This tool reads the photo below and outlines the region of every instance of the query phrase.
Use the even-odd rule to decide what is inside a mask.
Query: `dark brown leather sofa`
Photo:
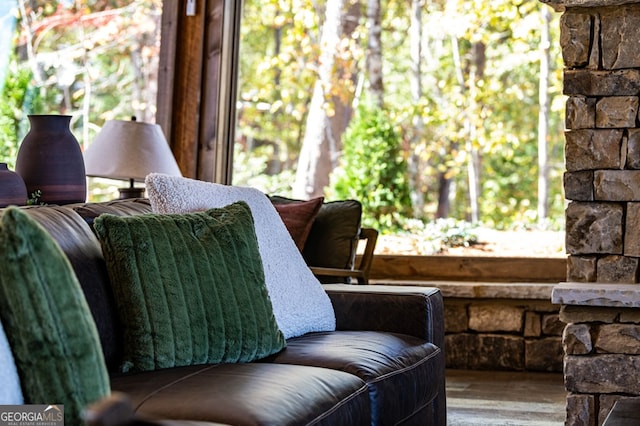
[[[118,373],[122,350],[122,330],[116,312],[105,265],[99,244],[91,229],[92,219],[102,213],[124,215],[151,212],[148,200],[140,199],[105,203],[52,206],[25,207],[26,211],[50,232],[70,260],[80,282],[96,323],[110,375],[113,398],[98,403],[86,412],[90,424],[142,424],[146,421],[168,424],[300,425],[305,424],[348,425],[446,425],[444,358],[444,326],[442,298],[439,290],[432,288],[337,284],[325,284],[336,313],[337,330],[333,332],[312,333],[287,340],[287,349],[259,362],[240,364],[199,365],[131,374]]]

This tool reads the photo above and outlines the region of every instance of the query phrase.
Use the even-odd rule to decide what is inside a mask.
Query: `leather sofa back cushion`
[[[82,203],[67,205],[71,208],[78,214],[92,227],[95,219],[102,214],[113,214],[119,216],[124,216],[151,213],[151,208],[149,199],[139,198],[129,199],[118,200],[96,203]]]
[[[50,234],[22,210],[9,206],[0,217],[0,315],[20,374],[24,401],[28,404],[64,404],[65,414],[65,424],[82,424],[81,413],[85,406],[110,394],[109,379],[95,324],[77,279],[68,260]]]
[[[315,266],[349,269],[353,267],[361,224],[362,206],[358,200],[341,200],[324,203],[316,217],[308,238],[303,255],[310,266]]]
[[[95,220],[94,227],[102,246],[118,309],[124,328],[124,363],[121,371],[147,371],[178,366],[212,363],[249,362],[280,351],[287,344],[276,323],[266,286],[251,212],[246,203],[240,202],[222,208],[187,214],[151,214],[123,217],[102,214]]]

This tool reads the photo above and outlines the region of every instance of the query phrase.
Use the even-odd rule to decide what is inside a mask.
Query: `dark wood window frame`
[[[163,7],[156,121],[163,129],[184,176],[201,180],[227,184],[231,183],[233,155],[233,146],[235,135],[235,111],[241,6],[241,1],[231,0],[196,0],[195,15],[187,16],[186,2],[164,2]]]

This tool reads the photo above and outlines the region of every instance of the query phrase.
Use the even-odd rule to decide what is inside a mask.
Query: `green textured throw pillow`
[[[82,424],[81,413],[85,406],[96,401],[110,393],[110,384],[96,328],[80,286],[70,264],[58,245],[40,225],[18,208],[10,207],[0,213],[0,312],[0,316],[19,371],[25,403],[30,404],[64,404],[65,424],[74,425]]]
[[[151,214],[123,217],[102,214],[93,224],[102,246],[124,330],[125,361],[122,371],[145,371],[178,366],[212,363],[249,362],[280,351],[287,344],[277,325],[267,291],[251,211],[245,202],[238,202],[226,207],[188,214]]]

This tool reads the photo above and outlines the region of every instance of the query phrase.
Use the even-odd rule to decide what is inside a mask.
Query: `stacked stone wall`
[[[640,283],[640,119],[639,115],[640,83],[640,1],[626,0],[540,0],[563,12],[561,23],[561,44],[564,63],[564,93],[569,96],[566,105],[566,172],[564,178],[565,196],[570,202],[566,210],[566,249],[568,256],[567,283],[583,283],[604,284],[613,287]],[[560,318],[567,323],[563,338],[565,384],[568,391],[566,425],[600,426],[618,398],[640,398],[640,316],[637,308],[598,307],[598,300],[590,300],[587,306],[563,305]]]
[[[566,306],[562,308],[561,319],[569,324],[564,330],[563,345],[565,355],[565,386],[570,393],[567,399],[567,425],[586,425],[590,426],[601,425],[617,400],[631,398],[640,399],[640,382],[638,374],[640,370],[640,313],[638,309],[615,308],[600,308],[576,306]]]
[[[566,106],[566,171],[564,179],[565,197],[571,201],[566,211],[566,250],[569,255],[567,281],[579,282],[639,283],[640,279],[640,121],[639,115],[640,91],[640,4],[622,6],[567,9],[561,19],[561,44],[565,64],[564,81],[564,93],[569,96]]]
[[[564,325],[559,319],[559,307],[548,302],[537,300],[513,300],[445,298],[445,344],[446,364],[447,368],[478,370],[499,370],[561,372],[563,356],[561,337]]]

